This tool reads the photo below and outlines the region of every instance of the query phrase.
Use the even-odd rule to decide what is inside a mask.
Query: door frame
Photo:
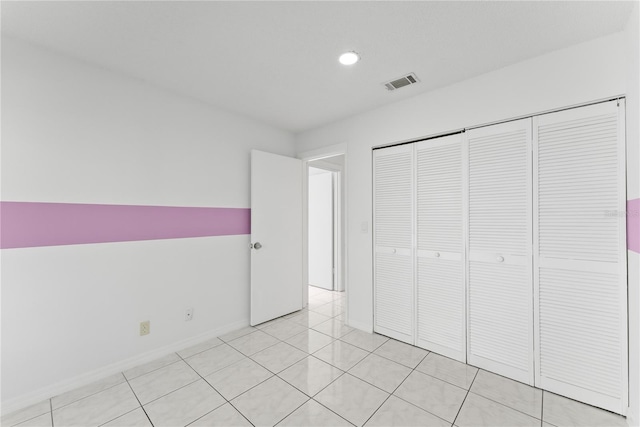
[[[308,205],[309,200],[308,181],[309,163],[326,158],[344,155],[344,166],[338,172],[338,182],[336,186],[338,194],[338,225],[335,229],[340,229],[335,239],[334,243],[342,253],[338,258],[339,262],[336,263],[336,289],[343,289],[347,298],[347,303],[345,307],[346,324],[349,318],[348,297],[349,288],[348,283],[348,227],[346,219],[348,218],[347,187],[347,155],[346,144],[338,144],[315,150],[299,153],[297,157],[303,161],[303,276],[303,307],[307,307],[308,299]]]
[[[342,167],[327,162],[326,163],[321,160],[311,161],[307,164],[309,168],[312,168],[325,171],[331,175],[331,214],[332,218],[331,233],[331,260],[332,265],[331,280],[331,286],[333,291],[340,291],[344,290],[342,280],[340,267],[342,254],[341,241],[341,219],[340,210],[342,206],[340,202],[341,194],[340,188],[341,182]]]

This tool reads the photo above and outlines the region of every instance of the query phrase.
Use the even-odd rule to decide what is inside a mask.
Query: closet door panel
[[[537,364],[536,381],[538,386],[622,414],[627,406],[626,269],[625,218],[618,213],[625,211],[626,195],[624,191],[624,143],[621,108],[614,101],[540,116],[534,119],[534,129],[536,156],[535,181],[536,193],[535,226],[536,244],[535,295],[537,322]]]
[[[414,326],[414,280],[413,253],[414,231],[413,227],[414,215],[414,202],[413,145],[406,145],[373,151],[374,163],[374,245],[375,249],[374,266],[374,331],[413,344]]]
[[[417,243],[417,345],[427,349],[461,361],[466,361],[465,342],[465,299],[463,255],[464,251],[464,239],[462,143],[461,134],[421,142],[416,145]]]
[[[529,384],[533,384],[533,316],[531,266],[532,225],[531,178],[531,118],[475,129],[468,132],[469,159],[468,222],[468,336],[468,363]]]

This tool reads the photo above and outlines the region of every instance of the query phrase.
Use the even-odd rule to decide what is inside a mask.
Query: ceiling
[[[16,2],[2,1],[2,34],[20,38],[137,78],[292,132],[304,131],[339,119],[441,87],[548,52],[622,30],[633,7],[633,2],[601,1],[508,1],[340,2],[290,1],[286,2],[204,1],[126,1]],[[413,71],[422,82],[391,92],[387,91],[381,83],[401,76]],[[361,54],[361,62],[350,68],[337,63],[338,54],[354,49]]]

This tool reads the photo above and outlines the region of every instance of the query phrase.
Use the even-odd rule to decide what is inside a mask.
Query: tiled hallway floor
[[[490,373],[379,335],[365,333],[345,325],[343,315],[344,295],[310,287],[309,308],[252,328],[247,327],[56,397],[2,418],[2,426],[216,426],[362,426],[627,426],[624,418]]]

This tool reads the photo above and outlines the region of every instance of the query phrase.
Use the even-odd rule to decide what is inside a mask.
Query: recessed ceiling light
[[[339,62],[344,65],[352,65],[356,63],[360,60],[360,58],[359,54],[353,51],[349,51],[351,52],[346,52],[339,56]]]

